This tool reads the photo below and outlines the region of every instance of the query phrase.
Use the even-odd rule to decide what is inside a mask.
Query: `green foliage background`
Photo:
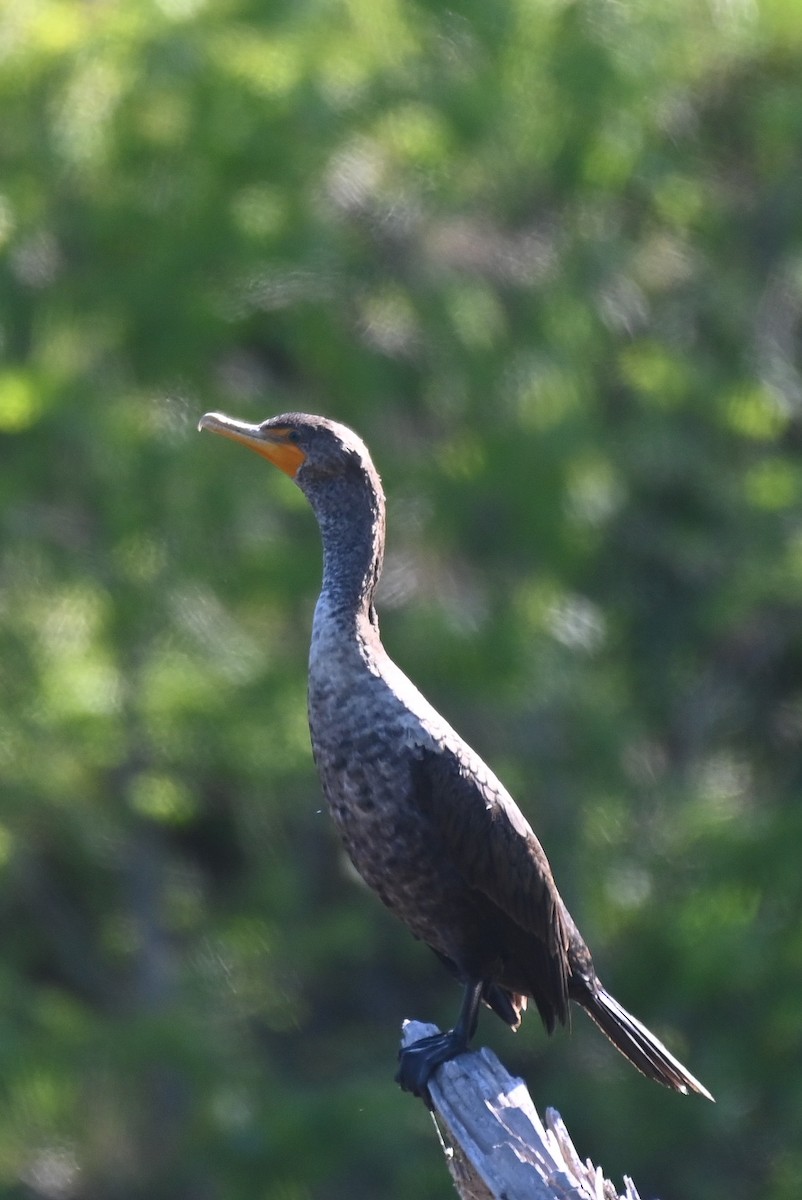
[[[393,655],[502,775],[537,828],[610,988],[673,1046],[718,1097],[716,1107],[664,1093],[634,1073],[582,1019],[548,1044],[531,1015],[517,1039],[487,1015],[479,1031],[529,1083],[538,1104],[559,1106],[582,1152],[635,1179],[644,1196],[797,1200],[802,1169],[802,757],[802,378],[802,11],[796,1],[459,0],[448,7],[417,0],[6,0],[0,8],[0,778],[0,1195],[61,1200],[337,1200],[451,1195],[425,1114],[391,1084],[399,1023],[405,1015],[450,1022],[458,999],[453,983],[350,876],[321,807],[306,734],[304,662],[320,567],[317,531],[300,493],[244,450],[193,433],[200,413],[216,407],[253,420],[292,408],[324,412],[356,427],[370,444],[388,489],[390,553],[382,595],[384,637]]]

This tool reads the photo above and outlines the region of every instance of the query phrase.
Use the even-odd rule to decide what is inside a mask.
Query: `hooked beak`
[[[306,458],[305,452],[290,439],[291,429],[285,426],[267,426],[255,425],[240,421],[221,413],[211,412],[201,417],[198,426],[199,431],[205,429],[245,445],[271,462],[293,479]]]

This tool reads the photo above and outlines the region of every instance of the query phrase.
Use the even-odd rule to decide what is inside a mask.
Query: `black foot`
[[[455,1029],[448,1032],[428,1036],[399,1051],[399,1065],[395,1079],[402,1089],[424,1099],[430,1109],[432,1105],[428,1090],[428,1081],[438,1065],[457,1057],[468,1049],[467,1040],[461,1030]]]

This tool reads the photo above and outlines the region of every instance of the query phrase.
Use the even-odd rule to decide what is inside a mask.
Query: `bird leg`
[[[429,1108],[432,1107],[427,1085],[432,1074],[439,1065],[456,1057],[465,1052],[476,1029],[483,985],[481,981],[466,984],[457,1023],[450,1031],[428,1036],[399,1051],[399,1065],[395,1078],[401,1088],[425,1100]]]

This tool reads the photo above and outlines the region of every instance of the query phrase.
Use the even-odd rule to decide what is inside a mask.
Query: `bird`
[[[649,1030],[606,990],[596,973],[591,954],[558,891],[546,854],[527,819],[497,777],[391,659],[382,643],[374,600],[383,564],[385,541],[385,497],[379,475],[363,440],[346,426],[321,416],[286,412],[255,425],[213,411],[200,418],[199,427],[249,447],[288,475],[307,497],[319,525],[323,551],[322,585],[313,616],[308,673],[308,714],[313,755],[328,808],[355,869],[380,899],[463,985],[462,1001],[454,1028],[421,1039],[400,1051],[396,1079],[403,1089],[431,1103],[428,1084],[439,1065],[469,1050],[483,1003],[515,1031],[531,1000],[548,1034],[567,1022],[571,1001],[584,1009],[618,1050],[644,1075],[680,1093],[714,1097]]]

